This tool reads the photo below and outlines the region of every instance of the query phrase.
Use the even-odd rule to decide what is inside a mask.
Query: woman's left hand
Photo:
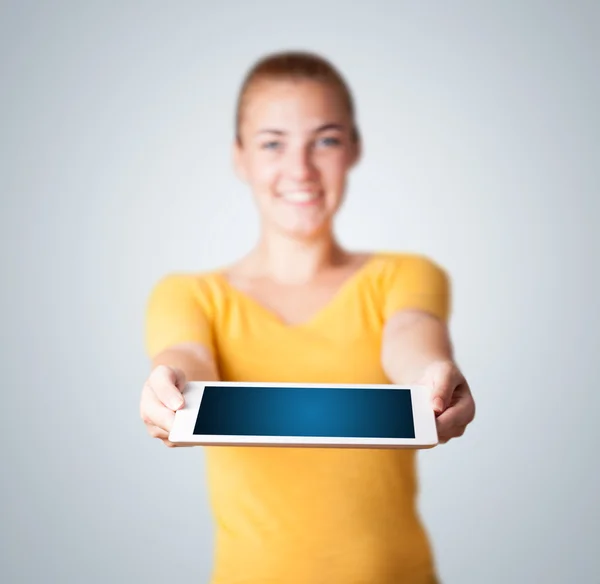
[[[436,418],[438,437],[440,443],[445,443],[452,439],[463,435],[467,427],[475,417],[475,403],[469,386],[465,378],[453,361],[436,361],[427,366],[418,384],[432,388],[432,403]]]

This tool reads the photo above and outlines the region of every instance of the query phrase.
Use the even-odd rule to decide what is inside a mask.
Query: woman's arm
[[[417,383],[422,376],[424,369],[433,362],[453,361],[453,350],[446,323],[438,318],[423,311],[415,310],[400,310],[390,317],[384,326],[382,352],[382,365],[387,376],[394,384],[406,384]]]
[[[151,436],[162,440],[164,444],[170,447],[175,446],[168,439],[175,415],[175,411],[183,407],[185,399],[183,391],[187,381],[215,381],[219,380],[217,367],[208,348],[197,342],[187,342],[169,346],[161,351],[152,358],[152,370],[143,387],[140,405],[140,416]]]
[[[146,349],[152,363],[152,371],[143,386],[140,407],[140,414],[151,436],[159,438],[168,446],[174,446],[167,440],[177,410],[183,407],[185,397],[183,391],[187,381],[219,381],[219,373],[212,328],[213,306],[210,293],[202,277],[186,275],[170,275],[160,280],[151,292],[146,311]]]
[[[186,381],[219,381],[219,377],[218,368],[208,348],[199,343],[188,342],[175,345],[169,347],[157,354],[152,360],[153,369],[159,366],[165,366],[174,368],[179,370],[184,374]]]
[[[411,310],[400,310],[389,318],[384,329],[382,348],[382,365],[387,376],[394,385],[421,385],[432,388],[432,405],[437,417],[437,426],[439,441],[443,443],[462,434],[475,415],[475,403],[469,386],[465,378],[454,361],[453,351],[447,325],[440,319],[423,311]]]

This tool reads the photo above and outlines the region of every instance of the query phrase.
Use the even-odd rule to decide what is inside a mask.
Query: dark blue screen
[[[206,386],[194,430],[195,435],[241,435],[323,437],[392,438],[414,438],[415,434],[410,390],[374,388],[308,387]]]

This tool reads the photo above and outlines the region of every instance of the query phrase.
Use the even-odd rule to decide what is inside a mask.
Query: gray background
[[[599,237],[600,136],[599,103],[600,10],[596,2],[497,1],[361,2],[351,8],[343,2],[30,2],[3,2],[0,11],[1,372],[4,443],[1,456],[0,582],[207,582],[213,544],[201,449],[170,450],[147,436],[138,414],[139,395],[149,367],[143,348],[144,307],[150,288],[165,272],[213,268],[240,256],[254,241],[258,228],[250,196],[232,174],[229,152],[236,92],[247,67],[266,51],[306,47],[332,58],[355,90],[366,155],[353,176],[338,228],[342,241],[355,249],[413,250],[428,254],[451,272],[455,297],[452,328],[459,360],[477,396],[478,417],[464,438],[420,455],[422,515],[431,536],[443,582],[460,584],[600,582],[598,472]]]

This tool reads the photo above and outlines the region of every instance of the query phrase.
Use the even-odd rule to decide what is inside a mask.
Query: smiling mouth
[[[289,192],[278,193],[278,197],[282,198],[284,201],[297,204],[305,204],[313,202],[322,197],[320,192],[304,191],[291,191]]]

